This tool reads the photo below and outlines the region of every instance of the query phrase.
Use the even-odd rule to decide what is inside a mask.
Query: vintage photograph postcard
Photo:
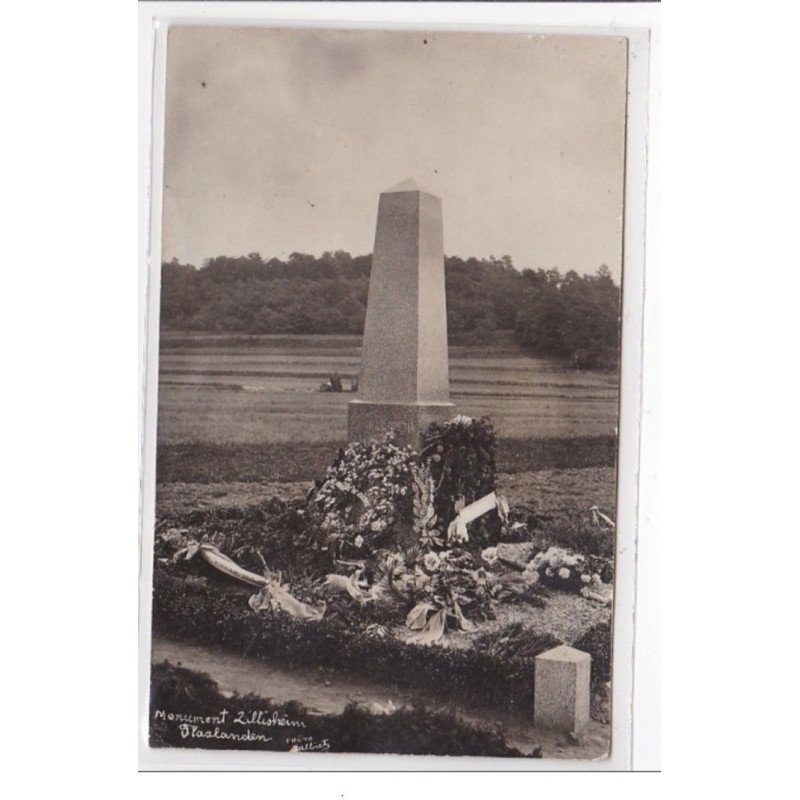
[[[154,748],[603,761],[612,747],[613,639],[617,579],[618,475],[628,39],[618,35],[365,30],[175,25],[167,31],[160,252],[151,277],[157,287],[157,421],[153,547],[142,556],[152,563],[148,745]]]

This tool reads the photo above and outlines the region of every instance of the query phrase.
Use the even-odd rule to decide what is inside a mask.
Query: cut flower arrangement
[[[282,518],[292,525],[288,533],[267,524],[262,549],[257,533],[249,532],[246,544],[211,534],[196,541],[188,531],[173,528],[157,531],[156,559],[165,569],[199,555],[214,569],[260,589],[248,602],[255,613],[281,611],[309,621],[333,614],[380,636],[389,635],[385,625],[405,624],[412,641],[423,644],[435,642],[448,632],[473,633],[478,622],[493,618],[497,603],[526,602],[541,604],[544,588],[576,592],[595,602],[611,603],[611,587],[600,578],[607,566],[597,556],[586,556],[555,545],[540,549],[524,567],[503,563],[497,545],[505,539],[518,541],[527,535],[517,520],[510,530],[508,503],[495,493],[494,434],[490,421],[461,417],[430,428],[419,454],[397,444],[391,435],[379,440],[348,445],[309,493],[303,506],[286,510]],[[261,563],[261,575],[238,566],[226,553],[246,555],[248,564]],[[278,551],[290,568],[283,577],[267,559]],[[280,539],[280,550],[266,540],[270,537]]]
[[[332,555],[358,557],[377,549],[396,524],[410,521],[412,512],[411,488],[416,456],[410,448],[397,446],[391,437],[387,435],[383,440],[352,444],[340,452],[336,462],[328,469],[324,478],[309,495],[309,511],[315,519],[322,534],[322,546],[329,548]]]

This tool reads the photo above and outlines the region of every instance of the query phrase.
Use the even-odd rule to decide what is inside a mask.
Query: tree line
[[[372,255],[354,256],[339,250],[318,257],[294,252],[286,260],[262,258],[257,252],[241,257],[220,256],[206,261],[201,268],[173,261],[162,264],[161,325],[164,330],[225,331],[252,334],[359,334],[363,332]],[[617,364],[619,344],[620,291],[604,265],[593,275],[580,275],[573,270],[562,274],[558,269],[515,269],[510,257],[481,259],[446,256],[445,261],[448,331],[459,339],[478,342],[498,330],[513,330],[519,343],[533,354],[569,359],[580,368],[613,368]]]

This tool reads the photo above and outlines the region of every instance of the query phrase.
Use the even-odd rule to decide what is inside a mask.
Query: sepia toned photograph
[[[158,338],[155,509],[152,560],[149,748],[298,753],[343,753],[601,761],[611,752],[616,566],[628,39],[614,35],[176,26],[169,28],[166,53],[160,253],[155,258]]]

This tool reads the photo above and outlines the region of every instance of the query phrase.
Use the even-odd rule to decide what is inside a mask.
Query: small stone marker
[[[449,400],[448,350],[443,247],[442,205],[440,198],[420,190],[413,180],[407,180],[380,195],[359,378],[358,398],[348,405],[348,434],[351,441],[379,437],[390,429],[396,430],[399,443],[419,446],[419,433],[434,421],[444,421],[455,416],[455,406]]]
[[[565,645],[561,645],[537,656],[535,660],[534,693],[534,723],[536,727],[570,733],[578,734],[589,721],[590,713],[590,687],[591,655]]]
[[[525,570],[526,566],[534,557],[540,548],[535,542],[509,543],[501,542],[497,546],[497,556],[501,561],[512,564],[520,570]]]

